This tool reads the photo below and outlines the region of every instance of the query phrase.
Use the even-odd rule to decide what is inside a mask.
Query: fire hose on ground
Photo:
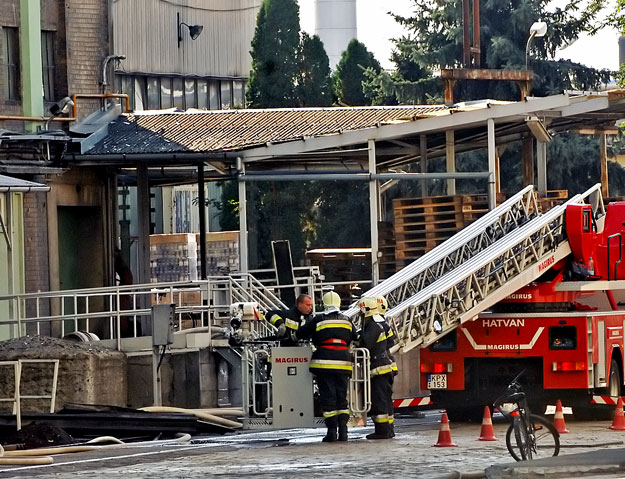
[[[84,444],[80,444],[64,446],[23,450],[6,451],[0,445],[0,465],[44,465],[53,463],[52,455],[61,454],[109,449],[132,446],[158,445],[190,442],[191,438],[190,434],[178,434],[175,439],[126,443],[118,439],[111,436],[104,436],[93,439]],[[95,445],[102,442],[112,442],[115,444]]]
[[[242,423],[223,418],[217,415],[218,414],[225,416],[242,416],[242,409],[238,408],[223,409],[219,408],[207,409],[190,409],[162,406],[151,406],[149,407],[139,408],[139,410],[150,412],[160,412],[165,413],[169,412],[176,413],[183,413],[195,415],[197,418],[212,422],[226,427],[235,428],[242,428]]]

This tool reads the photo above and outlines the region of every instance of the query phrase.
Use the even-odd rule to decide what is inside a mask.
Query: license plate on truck
[[[429,374],[427,377],[427,389],[447,389],[447,374]]]

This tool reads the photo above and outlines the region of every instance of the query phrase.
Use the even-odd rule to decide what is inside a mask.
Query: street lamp
[[[530,28],[530,35],[527,42],[526,47],[526,53],[525,57],[526,61],[526,71],[528,68],[529,53],[530,47],[532,42],[535,37],[542,37],[546,34],[547,30],[547,23],[540,21],[533,23]]]

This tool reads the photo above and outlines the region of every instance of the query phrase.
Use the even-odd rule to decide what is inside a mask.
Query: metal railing
[[[168,282],[6,295],[0,296],[0,311],[7,312],[0,322],[5,334],[9,338],[21,337],[27,333],[63,337],[72,332],[81,331],[95,334],[101,339],[117,339],[117,348],[121,349],[120,331],[130,332],[127,336],[151,335],[151,305],[159,303],[175,303],[177,329],[229,327],[230,305],[236,302],[257,302],[263,311],[272,308],[285,308],[284,304],[274,292],[274,287],[263,284],[250,274],[241,273],[230,276],[218,276],[199,281]],[[260,321],[255,321],[250,330],[258,330],[258,334],[271,333]],[[315,288],[315,278],[306,279],[311,288]]]
[[[13,404],[12,412],[16,417],[16,422],[17,430],[21,430],[21,412],[22,408],[21,403],[24,399],[30,400],[35,399],[50,399],[50,413],[54,413],[58,378],[59,363],[59,359],[19,359],[21,360],[4,361],[0,361],[0,367],[12,367],[14,375],[14,391],[12,397],[4,397],[0,398],[0,402],[9,402]],[[23,364],[38,364],[40,363],[49,363],[53,365],[53,370],[50,394],[31,395],[21,395],[21,382],[22,378]]]

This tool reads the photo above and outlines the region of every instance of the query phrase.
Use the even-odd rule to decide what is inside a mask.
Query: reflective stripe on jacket
[[[311,339],[316,348],[313,353],[310,365],[311,373],[333,373],[351,375],[352,367],[351,355],[348,348],[354,337],[354,330],[353,325],[349,318],[337,311],[316,315],[311,321],[300,327],[296,334],[298,339]]]
[[[377,322],[371,316],[364,319],[360,340],[361,346],[369,349],[370,359],[370,375],[374,376],[378,375],[389,374],[393,372],[392,365],[392,361],[387,351],[387,339],[385,326],[388,327],[387,322]]]

